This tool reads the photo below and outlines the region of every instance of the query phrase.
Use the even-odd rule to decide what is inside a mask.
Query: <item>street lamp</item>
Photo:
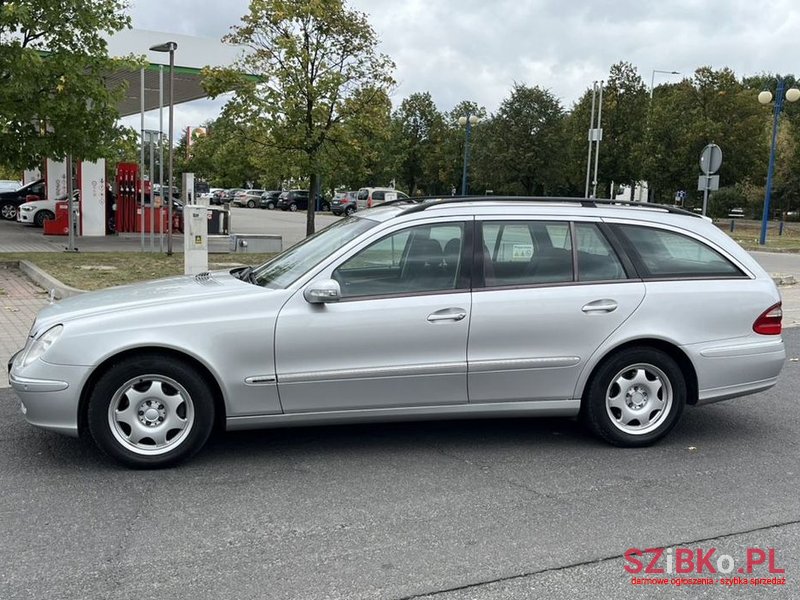
[[[467,115],[458,118],[458,122],[460,126],[466,126],[465,135],[465,142],[463,166],[462,177],[461,195],[466,196],[468,191],[467,184],[467,174],[469,158],[469,145],[471,130],[472,126],[476,125],[481,119],[476,115],[467,113]]]
[[[779,123],[779,116],[783,108],[784,99],[790,102],[796,102],[800,97],[800,90],[796,87],[790,87],[784,94],[784,90],[786,83],[786,79],[778,79],[773,114],[773,121],[772,136],[764,203],[759,244],[764,246],[766,242],[767,229],[771,196],[771,191]],[[762,90],[757,97],[760,104],[765,105],[770,103],[773,98],[772,93],[768,90]]]
[[[167,255],[172,255],[173,251],[172,242],[173,225],[172,220],[172,216],[173,204],[172,200],[173,178],[173,140],[174,118],[174,55],[178,43],[171,41],[162,44],[151,46],[150,50],[156,52],[165,52],[169,53],[169,108],[168,125],[169,129],[168,140],[169,147],[168,152],[168,191],[167,195],[168,217],[167,244]],[[163,188],[161,192],[163,197]]]
[[[656,73],[672,75],[680,75],[680,72],[654,69],[652,72],[651,79],[650,95],[650,100],[652,100],[653,96],[654,85],[655,75]]]

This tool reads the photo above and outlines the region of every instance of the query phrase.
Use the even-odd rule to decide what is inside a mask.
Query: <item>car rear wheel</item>
[[[685,377],[676,361],[666,353],[655,348],[627,348],[610,357],[598,367],[587,386],[582,414],[589,428],[597,435],[614,445],[626,447],[638,447],[650,445],[664,437],[678,422],[685,406],[687,395]]]
[[[345,210],[345,215],[347,216],[351,216],[355,211],[352,207],[348,206]]]
[[[17,213],[17,208],[14,204],[10,202],[5,202],[0,207],[0,215],[3,219],[8,220],[15,220]]]
[[[37,227],[43,227],[44,221],[56,218],[55,217],[54,213],[48,210],[39,210],[34,217],[34,222]]]
[[[247,203],[247,207],[250,208],[255,208],[255,201],[253,200],[249,200]]]
[[[214,424],[214,402],[202,374],[189,364],[164,356],[152,355],[125,359],[114,365],[99,378],[90,392],[87,417],[90,432],[99,448],[114,459],[132,468],[158,468],[171,466],[194,455],[206,442]]]

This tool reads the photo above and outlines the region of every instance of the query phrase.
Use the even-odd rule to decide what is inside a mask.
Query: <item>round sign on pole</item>
[[[700,159],[700,167],[703,173],[707,175],[710,175],[718,171],[722,163],[722,149],[717,145],[712,143],[707,145],[702,151]]]

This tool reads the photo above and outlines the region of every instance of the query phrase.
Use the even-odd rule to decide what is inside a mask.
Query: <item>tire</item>
[[[206,442],[212,430],[214,421],[214,401],[202,374],[189,364],[170,357],[155,355],[143,355],[124,359],[114,365],[97,380],[90,392],[87,413],[87,419],[92,438],[103,452],[128,467],[141,469],[170,467],[194,455]]]
[[[320,211],[325,212],[330,211],[330,205],[326,202],[322,202],[320,205]]]
[[[55,219],[55,215],[51,211],[42,209],[35,213],[34,220],[34,224],[38,227],[43,227],[45,220]]]
[[[687,388],[684,374],[675,360],[663,351],[647,347],[636,347],[623,350],[610,356],[598,367],[587,385],[583,400],[582,417],[592,432],[613,445],[624,447],[641,447],[651,445],[665,436],[678,422],[683,412],[687,397]]]
[[[17,213],[17,209],[16,205],[10,202],[7,202],[0,205],[0,217],[5,220],[9,220],[12,221],[16,220]]]
[[[276,207],[274,202],[271,201],[267,203],[266,208],[269,210],[274,210]]]
[[[296,212],[298,209],[297,204],[295,203],[293,203],[289,205],[289,210],[292,212]]]
[[[351,216],[355,211],[355,209],[349,206],[344,211],[345,216]]]
[[[253,200],[249,200],[247,203],[247,207],[253,209],[251,208],[255,208],[255,203]]]

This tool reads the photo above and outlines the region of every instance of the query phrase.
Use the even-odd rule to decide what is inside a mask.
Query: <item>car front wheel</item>
[[[289,210],[293,212],[296,212],[298,209],[297,205],[294,203],[293,203],[289,205]]]
[[[204,445],[212,429],[214,421],[214,402],[204,378],[196,369],[187,363],[165,356],[150,355],[125,359],[115,364],[99,378],[90,392],[87,417],[90,432],[99,448],[116,460],[132,468],[158,468],[171,466],[190,457]]]
[[[273,202],[268,202],[266,206],[267,209],[270,210],[274,210],[275,208],[275,203]]]
[[[652,444],[664,437],[678,422],[686,404],[687,392],[684,374],[674,359],[664,352],[653,348],[628,348],[613,355],[600,365],[589,382],[584,398],[583,415],[588,426],[595,434],[614,445],[626,447],[640,447]]]
[[[43,227],[44,221],[54,219],[55,217],[54,213],[48,210],[39,210],[34,217],[34,224],[38,227]]]

